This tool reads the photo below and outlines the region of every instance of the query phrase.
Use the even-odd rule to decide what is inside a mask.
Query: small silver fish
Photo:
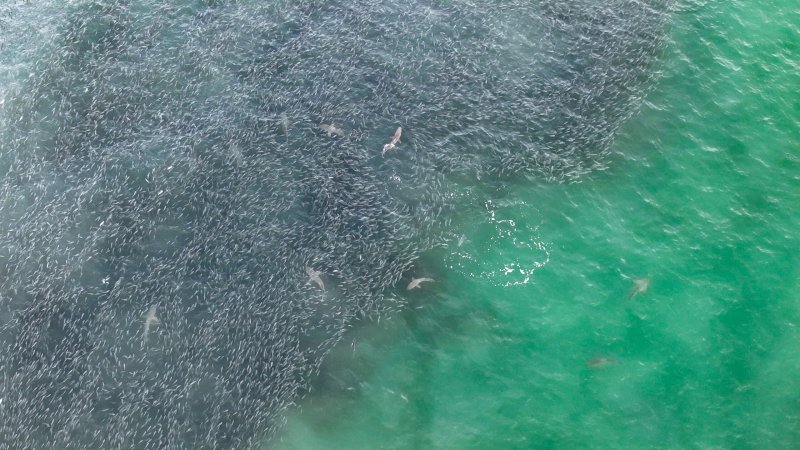
[[[426,282],[431,282],[435,281],[435,280],[431,278],[427,278],[423,277],[424,278],[412,278],[411,282],[407,285],[407,290],[411,290],[420,287],[421,283]]]
[[[344,137],[344,133],[342,129],[338,128],[333,124],[326,124],[322,123],[319,127],[322,131],[326,132],[328,137],[332,137],[335,135],[340,137]]]
[[[457,244],[458,247],[460,247],[465,243],[467,239],[466,235],[462,234],[459,238]]]
[[[319,286],[324,292],[325,289],[324,284],[320,276],[323,272],[315,270],[309,266],[306,266],[305,269],[306,272],[309,276],[309,281],[313,282]]]
[[[650,277],[645,277],[647,278],[635,279],[633,287],[629,290],[628,294],[628,298],[630,299],[639,294],[645,293],[647,290],[651,281]]]
[[[149,309],[145,316],[144,329],[144,339],[146,342],[151,327],[154,325],[160,324],[160,320],[157,318],[156,313],[157,309],[157,305],[152,305]]]

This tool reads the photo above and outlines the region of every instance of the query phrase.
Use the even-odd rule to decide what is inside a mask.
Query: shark
[[[586,361],[587,368],[594,369],[603,368],[617,363],[617,359],[610,357],[605,357],[597,356],[591,358]]]
[[[647,278],[635,279],[633,287],[629,290],[628,294],[628,298],[630,299],[639,294],[645,293],[647,290],[651,281],[650,277],[645,277]]]
[[[344,137],[344,131],[340,128],[336,127],[333,123],[327,124],[321,123],[319,128],[326,133],[328,137],[332,137],[335,135],[340,137]]]
[[[402,134],[402,127],[398,127],[396,130],[389,143],[385,144],[383,147],[382,155],[384,155],[389,151],[395,148],[399,142]]]
[[[156,315],[157,305],[152,305],[149,309],[145,316],[144,329],[144,339],[146,342],[151,327],[154,325],[160,324],[160,321]]]
[[[313,282],[319,286],[321,290],[325,290],[324,284],[320,276],[323,272],[315,270],[309,266],[306,266],[305,269],[306,272],[309,276],[309,282]]]
[[[431,278],[427,278],[423,277],[424,278],[412,278],[411,282],[407,285],[407,290],[411,290],[417,288],[419,288],[422,283],[425,282],[431,282],[435,281],[435,280]]]
[[[283,130],[287,142],[288,144],[289,130],[289,125],[290,127],[289,120],[287,115],[284,111],[283,113],[281,113],[280,119]]]

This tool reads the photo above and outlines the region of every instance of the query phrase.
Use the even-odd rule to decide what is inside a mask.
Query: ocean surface
[[[797,449],[800,444],[800,8],[796,1],[716,2],[674,0],[393,1],[102,0],[61,2],[7,0],[0,4],[0,448],[261,448],[265,449],[594,448]],[[398,126],[403,134],[395,149],[383,150]],[[410,291],[406,285],[420,276],[433,279]],[[319,125],[334,124],[342,134],[327,134]]]

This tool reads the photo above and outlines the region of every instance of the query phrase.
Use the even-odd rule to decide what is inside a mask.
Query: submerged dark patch
[[[455,197],[456,185],[486,183],[517,175],[569,181],[599,167],[617,128],[637,105],[663,37],[667,8],[659,2],[615,1],[609,2],[413,3],[309,2],[255,6],[240,2],[184,2],[183,6],[165,6],[157,2],[86,2],[53,16],[50,23],[57,31],[47,43],[18,43],[27,53],[0,48],[2,59],[25,65],[33,75],[5,91],[0,107],[1,171],[0,314],[0,444],[36,448],[210,448],[250,446],[280,426],[284,410],[296,400],[324,356],[358,317],[374,317],[402,308],[402,300],[386,291],[408,273],[420,253],[440,243],[451,216],[481,197]],[[383,158],[380,151],[398,125],[404,129],[400,145]],[[317,127],[324,122],[343,128],[344,136],[328,136]],[[325,290],[310,282],[306,266],[321,272]],[[157,318],[145,332],[146,315],[154,305]]]

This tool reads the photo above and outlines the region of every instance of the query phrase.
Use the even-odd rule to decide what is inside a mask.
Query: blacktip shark
[[[160,324],[160,320],[157,318],[156,313],[157,309],[157,305],[152,305],[149,309],[145,316],[144,329],[144,339],[146,342],[151,327],[154,325]]]
[[[344,137],[344,133],[342,129],[337,127],[333,123],[327,124],[322,123],[319,127],[322,131],[326,132],[328,137],[332,137],[335,135],[340,137]]]
[[[628,298],[630,299],[639,294],[646,292],[648,288],[651,281],[652,280],[648,277],[644,278],[634,280],[634,284],[628,293]]]
[[[617,363],[617,359],[610,357],[605,357],[598,356],[590,358],[586,362],[586,367],[593,369],[603,368]]]
[[[391,141],[383,146],[382,157],[389,151],[395,148],[396,144],[398,144],[400,140],[402,132],[402,127],[398,127],[391,139]]]
[[[305,269],[306,272],[309,276],[309,281],[313,282],[319,286],[321,290],[325,290],[324,284],[320,276],[323,272],[315,270],[309,266],[306,266]]]
[[[423,277],[424,278],[412,278],[411,282],[407,285],[407,290],[411,290],[420,287],[421,283],[426,282],[431,282],[435,281],[435,280],[431,278],[427,278]]]

